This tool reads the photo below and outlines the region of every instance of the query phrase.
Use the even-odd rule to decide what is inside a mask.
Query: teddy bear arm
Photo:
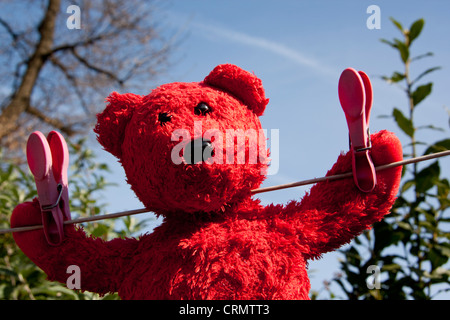
[[[59,246],[49,246],[42,230],[13,233],[16,243],[25,254],[40,268],[47,274],[49,280],[56,281],[66,284],[72,288],[86,290],[103,294],[117,291],[125,274],[130,260],[137,245],[138,241],[134,239],[116,239],[109,241],[104,241],[99,238],[90,237],[80,228],[67,224],[64,229],[64,240]],[[18,227],[27,225],[40,224],[40,214],[39,204],[36,200],[18,205],[14,210],[11,219],[11,227]]]
[[[126,239],[119,238],[108,241],[87,236],[82,229],[73,228],[67,230],[66,239],[65,243],[48,254],[43,271],[47,273],[49,280],[58,281],[73,287],[77,283],[75,277],[79,275],[79,282],[80,288],[74,288],[98,293],[102,295],[108,293],[113,293],[118,291],[132,264],[133,255],[137,246],[138,240],[130,238]]]
[[[402,166],[377,172],[377,185],[373,191],[368,193],[360,191],[356,186],[352,178],[328,182],[322,182],[313,186],[308,194],[302,199],[301,203],[295,202],[286,207],[286,216],[296,220],[297,230],[299,236],[308,249],[307,255],[311,258],[317,257],[326,252],[334,250],[349,242],[365,230],[370,228],[372,224],[379,221],[389,212],[396,199],[401,177]],[[386,131],[381,131],[371,136],[372,146],[371,155],[375,166],[402,160],[402,148],[400,143],[393,133]],[[341,155],[328,173],[328,176],[351,171],[351,152]]]

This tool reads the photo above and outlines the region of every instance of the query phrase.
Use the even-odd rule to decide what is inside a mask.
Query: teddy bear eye
[[[201,101],[194,109],[195,116],[196,115],[201,115],[205,116],[206,114],[211,112],[212,110],[206,103],[202,102]]]
[[[166,112],[160,112],[158,115],[158,121],[159,121],[161,126],[165,126],[166,122],[170,122],[173,116]]]

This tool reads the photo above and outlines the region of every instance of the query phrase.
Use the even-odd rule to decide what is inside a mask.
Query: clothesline
[[[305,180],[291,183],[256,189],[251,191],[252,194],[256,194],[301,186],[327,181],[333,181],[352,177],[353,173],[351,171],[346,173]],[[115,218],[149,212],[149,210],[145,208],[130,210],[121,212],[73,219],[64,222],[65,225],[83,223]],[[444,151],[408,159],[379,166],[375,168],[376,171],[380,171],[403,165],[425,161],[450,155],[450,150]],[[0,234],[28,231],[42,229],[43,225],[31,225],[33,226],[28,226],[6,229],[0,229]]]

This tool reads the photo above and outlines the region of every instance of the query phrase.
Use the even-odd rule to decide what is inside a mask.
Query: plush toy
[[[386,215],[393,204],[400,183],[401,167],[377,172],[377,185],[372,192],[361,192],[351,178],[315,184],[301,201],[292,201],[285,205],[261,205],[259,200],[252,197],[251,190],[258,188],[265,177],[268,160],[259,118],[268,104],[260,78],[233,65],[218,65],[201,83],[173,83],[160,86],[146,96],[113,93],[109,96],[107,108],[99,115],[95,131],[104,148],[118,158],[126,173],[128,183],[146,208],[165,219],[153,232],[139,237],[106,241],[88,236],[80,226],[65,225],[64,240],[59,246],[49,246],[42,230],[13,233],[16,243],[30,259],[46,272],[49,280],[65,283],[70,275],[68,267],[74,265],[80,269],[81,289],[104,294],[117,291],[122,299],[309,299],[310,284],[307,274],[308,260],[320,258],[322,254],[339,248]],[[402,160],[402,148],[397,138],[390,132],[382,131],[371,135],[373,162],[376,166]],[[16,206],[11,219],[11,226],[16,227],[41,223],[39,203],[35,200]],[[327,175],[350,172],[352,168],[352,156],[349,152],[340,155]],[[239,132],[256,133],[258,144],[256,148],[249,133],[240,141]]]

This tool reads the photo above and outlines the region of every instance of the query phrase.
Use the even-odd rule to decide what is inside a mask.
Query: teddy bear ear
[[[265,98],[265,92],[260,79],[251,73],[231,64],[222,64],[214,68],[208,76],[204,79],[204,83],[219,88],[232,94],[246,104],[250,110],[251,110],[258,116],[262,115],[269,100]]]
[[[108,104],[102,113],[97,114],[97,123],[93,131],[97,134],[97,139],[106,150],[118,158],[121,158],[122,154],[122,146],[124,139],[126,127],[130,120],[137,106],[141,105],[142,96],[129,93],[124,94],[120,94],[116,92],[112,92],[106,100]]]

